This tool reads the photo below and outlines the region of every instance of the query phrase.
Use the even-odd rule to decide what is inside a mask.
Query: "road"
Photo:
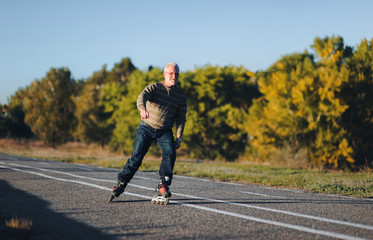
[[[168,205],[151,205],[150,200],[159,178],[155,172],[138,172],[126,189],[125,193],[114,200],[112,204],[107,203],[119,169],[111,169],[43,160],[32,158],[0,154],[0,218],[2,222],[13,217],[32,220],[34,233],[31,239],[184,239],[373,239],[373,199],[366,199],[311,193],[292,189],[274,188],[251,184],[226,183],[176,175],[171,186],[172,198]],[[11,239],[1,227],[0,238]]]

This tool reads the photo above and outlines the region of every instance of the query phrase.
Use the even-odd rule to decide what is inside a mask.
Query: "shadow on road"
[[[5,227],[5,221],[8,221],[12,218],[32,220],[32,236],[30,236],[26,239],[88,239],[92,240],[99,239],[111,240],[116,238],[112,236],[105,234],[94,228],[66,217],[61,214],[54,212],[49,209],[49,202],[12,187],[6,181],[0,180],[0,239],[15,239]]]

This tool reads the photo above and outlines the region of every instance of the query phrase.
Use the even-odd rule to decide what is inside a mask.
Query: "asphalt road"
[[[289,189],[273,188],[251,184],[240,184],[219,182],[182,176],[175,176],[170,189],[173,195],[168,205],[152,205],[150,201],[159,178],[155,172],[138,172],[127,188],[124,194],[114,200],[112,204],[107,203],[119,169],[110,169],[42,160],[31,158],[6,155],[0,153],[0,239],[11,239],[4,230],[4,221],[15,217],[31,220],[33,224],[33,234],[31,239],[196,239],[373,239],[373,199],[365,199],[319,194]]]

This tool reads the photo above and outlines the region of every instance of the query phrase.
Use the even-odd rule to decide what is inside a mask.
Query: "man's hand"
[[[142,120],[145,119],[147,119],[149,116],[149,112],[144,108],[143,107],[140,111],[140,115]]]
[[[176,138],[175,143],[175,148],[178,149],[180,148],[182,140],[180,139],[182,138]]]

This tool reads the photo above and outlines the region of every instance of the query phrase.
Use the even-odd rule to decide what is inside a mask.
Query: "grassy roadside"
[[[252,163],[247,162],[227,163],[178,159],[174,170],[175,174],[205,178],[221,181],[249,183],[263,184],[269,186],[283,187],[299,189],[320,193],[343,195],[368,198],[373,198],[373,172],[370,170],[356,173],[336,171],[325,171],[306,169],[301,169]],[[83,144],[75,143],[69,143],[55,149],[48,148],[39,142],[19,142],[11,140],[0,139],[0,152],[16,155],[20,155],[34,157],[51,160],[73,163],[85,164],[110,168],[122,168],[127,158],[119,154],[115,154],[94,145],[87,146]],[[143,171],[158,171],[160,159],[148,157],[144,161],[140,169]]]

